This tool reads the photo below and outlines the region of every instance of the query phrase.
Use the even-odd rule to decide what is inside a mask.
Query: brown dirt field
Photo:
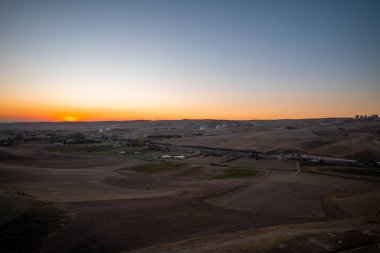
[[[134,190],[142,190],[146,191],[149,187],[149,191],[172,191],[187,198],[190,197],[198,197],[215,193],[227,189],[234,188],[246,181],[243,180],[210,180],[211,177],[222,173],[225,168],[223,168],[212,166],[184,165],[177,169],[165,171],[151,175],[136,173],[131,174],[130,170],[118,170],[119,173],[127,177],[120,179],[106,181],[107,184],[113,185],[122,188]]]
[[[1,164],[17,165],[31,167],[50,168],[48,169],[55,168],[59,169],[61,168],[65,169],[69,169],[104,166],[115,165],[122,163],[122,160],[108,157],[103,157],[89,156],[73,154],[68,154],[52,152],[41,150],[24,149],[6,148],[0,148],[0,160]]]
[[[354,194],[365,193],[373,193],[380,192],[380,187],[378,183],[372,182],[364,182],[360,180],[341,178],[332,176],[282,171],[272,171],[269,177],[263,179],[251,180],[250,186],[208,200],[209,203],[225,208],[250,211],[257,213],[263,213],[275,215],[281,215],[293,217],[326,217],[321,205],[321,201],[324,197],[337,191],[350,192]]]
[[[143,252],[213,252],[216,248],[222,252],[235,252],[236,248],[241,252],[259,252],[263,250],[270,252],[317,252],[327,246],[337,250],[353,249],[359,245],[349,244],[356,239],[369,246],[375,242],[373,238],[378,233],[379,225],[377,216],[380,190],[380,185],[374,182],[293,171],[295,165],[293,162],[256,160],[241,158],[229,163],[237,165],[260,166],[267,170],[265,176],[242,179],[209,180],[212,176],[217,175],[226,168],[183,163],[178,168],[151,174],[137,173],[129,169],[147,162],[124,158],[120,159],[67,154],[58,154],[40,150],[12,149],[0,149],[13,159],[0,161],[0,193],[21,191],[34,196],[39,200],[48,200],[58,202],[64,202],[71,214],[70,220],[54,234],[47,237],[38,252],[118,252],[136,250]],[[348,247],[338,247],[335,238],[339,238]],[[372,235],[362,235],[367,229]],[[25,161],[17,156],[27,157]],[[278,249],[278,245],[287,245]]]
[[[244,252],[251,252],[255,253],[264,252],[308,252],[312,253],[327,252],[346,252],[343,250],[358,250],[362,248],[366,248],[372,250],[374,245],[379,246],[380,230],[378,224],[363,224],[354,220],[339,220],[331,222],[318,222],[290,225],[283,225],[254,229],[248,229],[230,233],[206,236],[194,238],[176,242],[152,246],[132,251],[134,253],[182,253],[189,252],[204,253],[219,252],[223,253]],[[378,252],[378,250],[368,252]]]
[[[259,216],[246,212],[227,210],[211,206],[198,200],[186,200],[175,198],[155,198],[157,199],[134,200],[119,200],[75,203],[70,206],[75,217],[53,238],[45,243],[39,252],[120,252],[160,243],[177,241],[182,239],[229,232],[252,227],[262,227],[277,224],[302,222],[306,219],[276,217],[263,215]]]
[[[216,136],[200,136],[166,140],[164,142],[180,145],[187,145],[243,149],[254,149],[258,151],[265,152],[279,150],[310,153],[363,160],[371,160],[380,161],[380,147],[373,140],[379,138],[375,131],[378,126],[352,124],[340,127],[334,126],[324,126],[320,125],[302,126],[292,130],[276,127],[271,128],[269,131],[258,131],[253,128],[247,132],[239,133],[215,135]]]
[[[265,214],[275,216],[298,217],[325,217],[324,213],[320,204],[320,199],[330,193],[329,190],[318,187],[295,183],[277,182],[266,180],[265,181],[253,183],[252,185],[238,191],[234,191],[212,199],[207,201],[207,202],[220,207],[237,210],[249,211],[256,214],[261,215]]]
[[[351,194],[336,196],[334,200],[336,204],[343,210],[353,217],[361,217],[373,220],[380,220],[380,192],[366,192],[364,193]],[[367,208],[363,208],[364,205]]]
[[[210,136],[191,137],[168,140],[165,142],[182,145],[191,145],[213,147],[219,148],[221,147],[226,148],[249,149],[253,149],[265,152],[280,148],[292,149],[296,149],[306,140],[313,140],[319,138],[313,134],[311,130],[307,129],[297,129],[295,130],[279,129],[268,131],[252,131],[245,133],[239,133]]]
[[[160,196],[166,196],[178,193],[175,191],[159,191],[133,190],[117,187],[105,182],[125,178],[125,176],[117,172],[118,169],[132,167],[141,164],[141,161],[112,158],[95,157],[67,154],[57,154],[40,150],[21,150],[7,149],[12,154],[22,154],[26,156],[35,155],[36,159],[6,161],[0,163],[0,188],[1,192],[14,192],[21,191],[36,197],[41,200],[64,202],[91,200],[120,199]]]

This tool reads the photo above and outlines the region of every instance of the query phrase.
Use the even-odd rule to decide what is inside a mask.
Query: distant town
[[[284,129],[290,131],[312,126],[332,127],[342,131],[345,125],[355,126],[360,122],[367,124],[380,122],[377,114],[372,115],[357,115],[353,118],[333,119],[290,120],[268,121],[239,121],[205,120],[157,121],[109,122],[45,123],[45,129],[35,129],[39,123],[25,123],[1,124],[0,146],[11,146],[29,143],[46,143],[54,146],[93,145],[92,149],[98,150],[114,149],[118,155],[142,155],[155,159],[183,159],[201,156],[226,156],[230,159],[236,159],[240,157],[249,157],[257,159],[275,159],[308,161],[314,163],[359,165],[368,164],[380,165],[377,159],[349,159],[342,157],[336,157],[332,154],[321,154],[316,152],[301,150],[275,150],[265,151],[253,148],[241,148],[219,147],[203,145],[192,145],[171,143],[170,140],[183,139],[194,137],[207,137],[229,135],[248,132],[253,130],[268,131],[264,128],[270,121],[271,129]],[[379,141],[375,139],[375,144]],[[79,128],[73,126],[80,126]]]

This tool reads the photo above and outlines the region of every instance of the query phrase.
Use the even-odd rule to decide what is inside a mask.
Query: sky
[[[74,121],[158,119],[265,119],[343,117],[351,117],[357,114],[371,114],[380,112],[380,0],[301,0],[224,1],[190,0],[162,1],[157,0],[115,1],[54,0],[36,1],[0,0],[0,121]]]

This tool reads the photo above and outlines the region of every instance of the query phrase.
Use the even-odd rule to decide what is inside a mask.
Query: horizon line
[[[104,122],[122,122],[145,121],[150,121],[154,122],[163,121],[182,121],[186,120],[201,121],[207,120],[222,121],[270,121],[293,120],[307,120],[330,119],[354,119],[354,117],[349,117],[345,116],[347,117],[327,117],[305,118],[290,118],[268,119],[223,119],[211,118],[207,118],[201,119],[203,118],[189,119],[185,118],[181,119],[151,119],[117,120],[93,120],[85,121],[87,120],[81,121],[82,120],[74,121],[0,121],[0,124],[27,123],[94,123],[99,122],[97,123]]]

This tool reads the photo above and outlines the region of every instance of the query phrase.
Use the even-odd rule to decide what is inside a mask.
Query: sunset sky
[[[193,0],[161,1],[157,0],[115,1],[83,1],[77,0],[53,1],[34,1],[0,0],[0,121],[81,121],[104,120],[209,118],[222,119],[268,119],[334,117],[351,117],[357,114],[380,113],[380,1],[375,0],[255,1],[197,1]]]

